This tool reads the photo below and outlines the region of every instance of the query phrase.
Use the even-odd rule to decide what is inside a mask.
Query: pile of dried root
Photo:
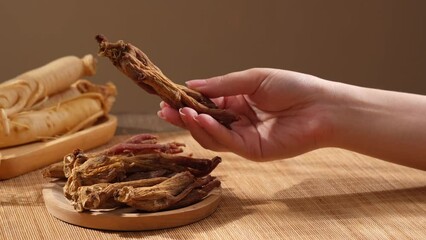
[[[157,137],[149,134],[141,134],[132,137],[123,142],[113,146],[105,150],[92,153],[85,153],[78,149],[64,157],[63,161],[46,168],[43,173],[44,177],[59,178],[67,179],[64,188],[64,194],[77,211],[94,210],[107,210],[129,206],[141,211],[153,212],[184,207],[200,201],[204,198],[215,188],[220,186],[219,180],[209,175],[222,160],[217,156],[212,159],[195,158],[180,154],[183,150],[184,144],[173,142],[161,144],[157,142]]]

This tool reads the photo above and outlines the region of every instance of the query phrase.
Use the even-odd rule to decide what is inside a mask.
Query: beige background
[[[81,55],[97,52],[97,45],[94,39],[95,34],[103,33],[111,40],[124,39],[141,48],[174,81],[182,83],[187,79],[207,77],[252,67],[273,67],[305,72],[329,79],[363,86],[426,94],[426,1],[419,0],[395,1],[386,0],[352,1],[318,1],[314,0],[292,1],[228,1],[153,1],[18,1],[0,1],[0,29],[1,33],[0,56],[0,81],[7,80],[22,72],[41,65],[64,55]],[[112,80],[118,87],[119,96],[113,109],[113,113],[155,113],[158,108],[159,98],[147,94],[122,75],[105,59],[99,59],[98,74],[90,80],[100,83]]]

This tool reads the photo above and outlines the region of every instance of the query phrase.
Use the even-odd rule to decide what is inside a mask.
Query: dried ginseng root
[[[220,186],[220,181],[209,175],[202,178],[196,178],[188,172],[183,172],[170,177],[157,177],[146,179],[141,179],[127,182],[107,183],[100,183],[78,188],[77,192],[72,201],[74,208],[80,212],[87,210],[104,209],[111,209],[128,205],[139,210],[152,212],[169,209],[185,207],[200,201],[210,193],[215,188]]]
[[[182,146],[186,146],[182,143],[175,142],[163,143],[157,143],[157,136],[150,134],[138,134],[122,142],[100,151],[87,153],[79,149],[76,149],[71,153],[64,156],[63,161],[52,164],[44,169],[42,173],[44,178],[55,178],[66,179],[70,176],[73,169],[88,160],[88,159],[103,155],[108,156],[120,155],[127,156],[132,156],[140,154],[159,153],[159,152],[171,154],[174,154],[183,152]],[[146,172],[142,173],[138,173],[132,174],[125,179],[128,181],[129,177],[141,179],[141,175],[146,175],[146,178],[154,176],[158,176],[159,172]],[[164,175],[165,173],[160,175]]]
[[[187,197],[191,192],[208,184],[215,179],[209,176],[202,178],[195,178],[190,172],[183,172],[177,174],[170,178],[160,183],[150,187],[143,187],[125,186],[123,187],[115,193],[115,200],[142,211],[151,212],[155,212],[172,208]],[[185,204],[191,204],[201,200],[205,196],[198,195],[199,199],[194,197],[189,201],[185,202]]]
[[[209,175],[205,177],[197,179],[198,183],[199,186],[191,190],[184,198],[172,205],[167,208],[170,209],[175,209],[185,207],[191,205],[200,201],[206,197],[212,190],[221,186],[221,182],[217,179],[216,178]]]
[[[100,183],[92,185],[87,186],[83,186],[78,189],[76,194],[73,199],[72,203],[75,209],[80,212],[85,210],[102,209],[109,209],[119,207],[125,205],[125,204],[119,202],[114,199],[114,193],[122,188],[126,186],[139,187],[150,187],[160,183],[168,179],[167,177],[155,177],[157,178],[141,179],[133,181],[112,183]]]
[[[74,167],[69,175],[66,183],[64,187],[64,194],[69,200],[73,199],[79,187],[91,185],[99,183],[111,183],[125,181],[136,173],[147,172],[163,171],[162,175],[156,176],[166,176],[181,172],[187,171],[197,177],[201,177],[211,173],[221,161],[221,157],[215,157],[212,159],[200,159],[184,156],[175,156],[171,154],[157,153],[141,154],[133,156],[113,155],[115,156],[100,155],[89,158],[80,165]]]
[[[213,189],[220,187],[221,183],[218,179],[209,175],[221,162],[221,158],[217,156],[211,159],[195,158],[190,155],[181,155],[184,144],[175,142],[163,143],[158,143],[156,135],[146,134],[139,134],[106,149],[95,152],[85,153],[81,150],[77,149],[65,156],[62,163],[57,163],[50,166],[43,171],[43,177],[65,178],[66,182],[63,188],[64,195],[71,203],[76,211],[80,212],[90,210],[108,211],[120,207],[132,207],[139,210],[149,212],[180,208],[196,203],[204,199]]]
[[[142,88],[149,93],[158,95],[167,103],[174,108],[177,109],[184,107],[188,107],[192,108],[199,113],[209,114],[219,122],[229,128],[231,123],[239,119],[236,115],[226,110],[218,108],[211,100],[200,93],[173,82],[163,74],[159,68],[151,62],[149,58],[139,49],[131,44],[121,40],[115,43],[108,42],[104,36],[100,35],[95,37],[99,44],[99,55],[108,57],[117,68]]]
[[[55,178],[64,179],[66,178],[64,172],[63,168],[64,166],[62,160],[61,162],[55,163],[50,165],[42,170],[42,176],[45,178]]]
[[[180,147],[186,146],[184,144],[175,142],[165,143],[163,144],[157,143],[157,137],[153,135],[149,134],[138,134],[128,139],[123,142],[116,144],[107,149],[101,151],[89,153],[85,153],[79,149],[74,150],[73,153],[67,154],[62,161],[62,165],[64,174],[67,178],[71,176],[71,173],[74,168],[82,164],[89,159],[92,159],[96,157],[107,156],[114,156],[118,155],[129,156],[134,156],[140,154],[158,153],[160,152],[173,154],[180,153],[184,150]]]

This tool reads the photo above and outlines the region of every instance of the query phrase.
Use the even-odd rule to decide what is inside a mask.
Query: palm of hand
[[[325,116],[324,109],[316,99],[318,88],[312,81],[312,77],[307,75],[283,78],[283,76],[276,77],[274,75],[264,80],[261,87],[253,94],[228,97],[223,100],[227,107],[243,116],[240,121],[233,124],[231,129],[240,137],[236,137],[236,144],[233,150],[239,154],[248,158],[256,160],[264,160],[291,157],[308,151],[317,147],[317,141],[322,131],[322,120]]]

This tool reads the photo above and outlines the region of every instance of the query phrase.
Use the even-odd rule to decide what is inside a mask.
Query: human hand
[[[252,160],[263,161],[290,157],[321,147],[330,130],[328,126],[327,98],[330,88],[324,86],[329,82],[310,75],[277,69],[264,69],[256,68],[203,80],[194,80],[186,82],[188,87],[198,91],[211,98],[221,108],[227,109],[240,116],[240,120],[231,124],[231,129],[226,128],[210,116],[206,114],[199,114],[193,109],[186,107],[182,108],[178,111],[170,107],[164,102],[160,103],[161,109],[158,113],[159,117],[175,125],[189,130],[194,139],[198,141],[203,147],[216,151],[230,151]]]

